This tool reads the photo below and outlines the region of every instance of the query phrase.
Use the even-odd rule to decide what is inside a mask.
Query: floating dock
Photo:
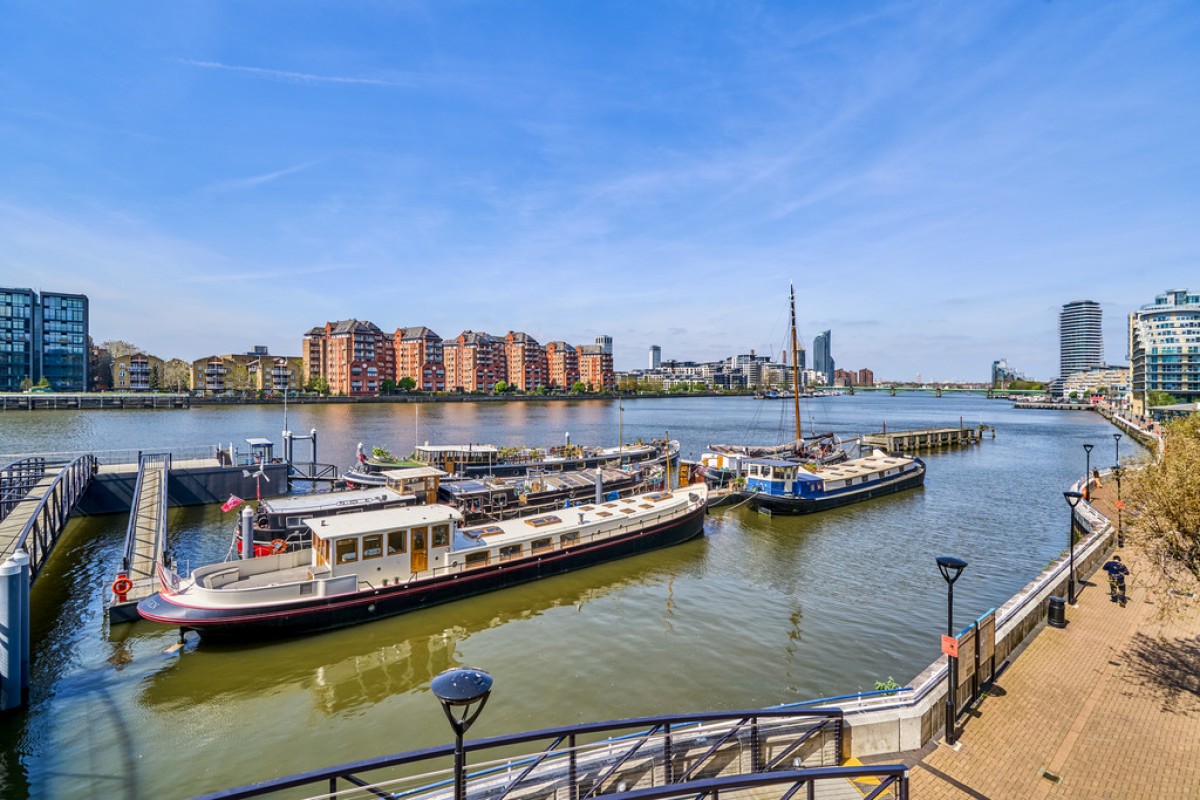
[[[862,437],[863,444],[879,448],[889,452],[907,452],[944,447],[971,445],[979,443],[985,431],[990,431],[993,439],[996,431],[992,426],[982,424],[976,427],[962,427],[890,431],[867,434]]]

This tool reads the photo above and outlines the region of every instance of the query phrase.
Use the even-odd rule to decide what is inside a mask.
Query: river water
[[[270,645],[217,647],[190,639],[182,653],[168,653],[178,632],[145,622],[108,628],[102,602],[122,549],[127,514],[74,519],[33,592],[34,680],[30,708],[0,719],[0,781],[7,797],[179,797],[327,765],[447,742],[451,732],[428,686],[432,675],[465,664],[492,672],[495,692],[471,736],[655,713],[747,708],[874,689],[877,679],[906,683],[937,656],[945,619],[945,587],[933,559],[954,554],[971,563],[955,587],[956,624],[963,625],[1006,600],[1064,550],[1069,512],[1060,492],[1084,472],[1083,442],[1095,442],[1094,464],[1111,463],[1114,429],[1094,413],[1013,410],[1008,402],[972,397],[861,395],[805,401],[804,428],[847,436],[875,430],[990,423],[998,433],[975,447],[930,454],[924,488],[813,516],[767,518],[744,508],[712,512],[703,538],[670,549],[346,630]],[[557,444],[614,444],[621,420],[626,442],[671,434],[693,458],[709,443],[775,443],[791,435],[791,403],[743,398],[682,398],[616,401],[290,407],[288,424],[295,431],[319,430],[319,460],[348,465],[359,441],[406,455],[416,443]],[[281,408],[251,406],[167,411],[8,412],[0,416],[0,453],[144,448],[229,442],[262,435],[280,442]],[[234,515],[209,507],[171,510],[168,548],[191,566],[224,558]]]

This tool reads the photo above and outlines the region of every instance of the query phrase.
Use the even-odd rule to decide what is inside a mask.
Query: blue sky
[[[711,359],[749,350],[777,354],[785,337],[787,283],[796,281],[802,339],[831,328],[838,366],[872,368],[880,377],[985,380],[995,357],[1042,379],[1057,371],[1057,311],[1063,302],[1088,298],[1104,304],[1107,360],[1124,361],[1124,315],[1168,288],[1200,286],[1200,6],[1193,2],[791,3],[647,2],[181,2],[53,3],[4,1],[0,38],[0,284],[87,293],[96,340],[126,338],[164,357],[192,358],[267,344],[279,354],[297,354],[303,331],[328,320],[357,316],[385,328],[426,324],[448,339],[466,328],[588,343],[600,332],[614,336],[617,369],[642,367],[649,344],[661,344],[665,358]]]

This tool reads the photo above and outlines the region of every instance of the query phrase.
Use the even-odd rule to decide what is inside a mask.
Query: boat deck
[[[313,580],[313,573],[311,564],[306,564],[300,566],[253,575],[226,584],[220,588],[234,590],[266,587],[268,586]]]
[[[874,475],[893,468],[899,468],[912,464],[914,459],[901,456],[869,456],[843,462],[833,465],[819,468],[818,474],[827,480],[836,480]]]

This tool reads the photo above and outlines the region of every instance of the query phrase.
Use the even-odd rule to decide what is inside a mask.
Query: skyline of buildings
[[[1154,301],[1129,314],[1128,321],[1129,336],[1131,407],[1135,413],[1145,414],[1148,392],[1165,392],[1181,402],[1200,402],[1200,294],[1184,289],[1172,289],[1157,295]]]

